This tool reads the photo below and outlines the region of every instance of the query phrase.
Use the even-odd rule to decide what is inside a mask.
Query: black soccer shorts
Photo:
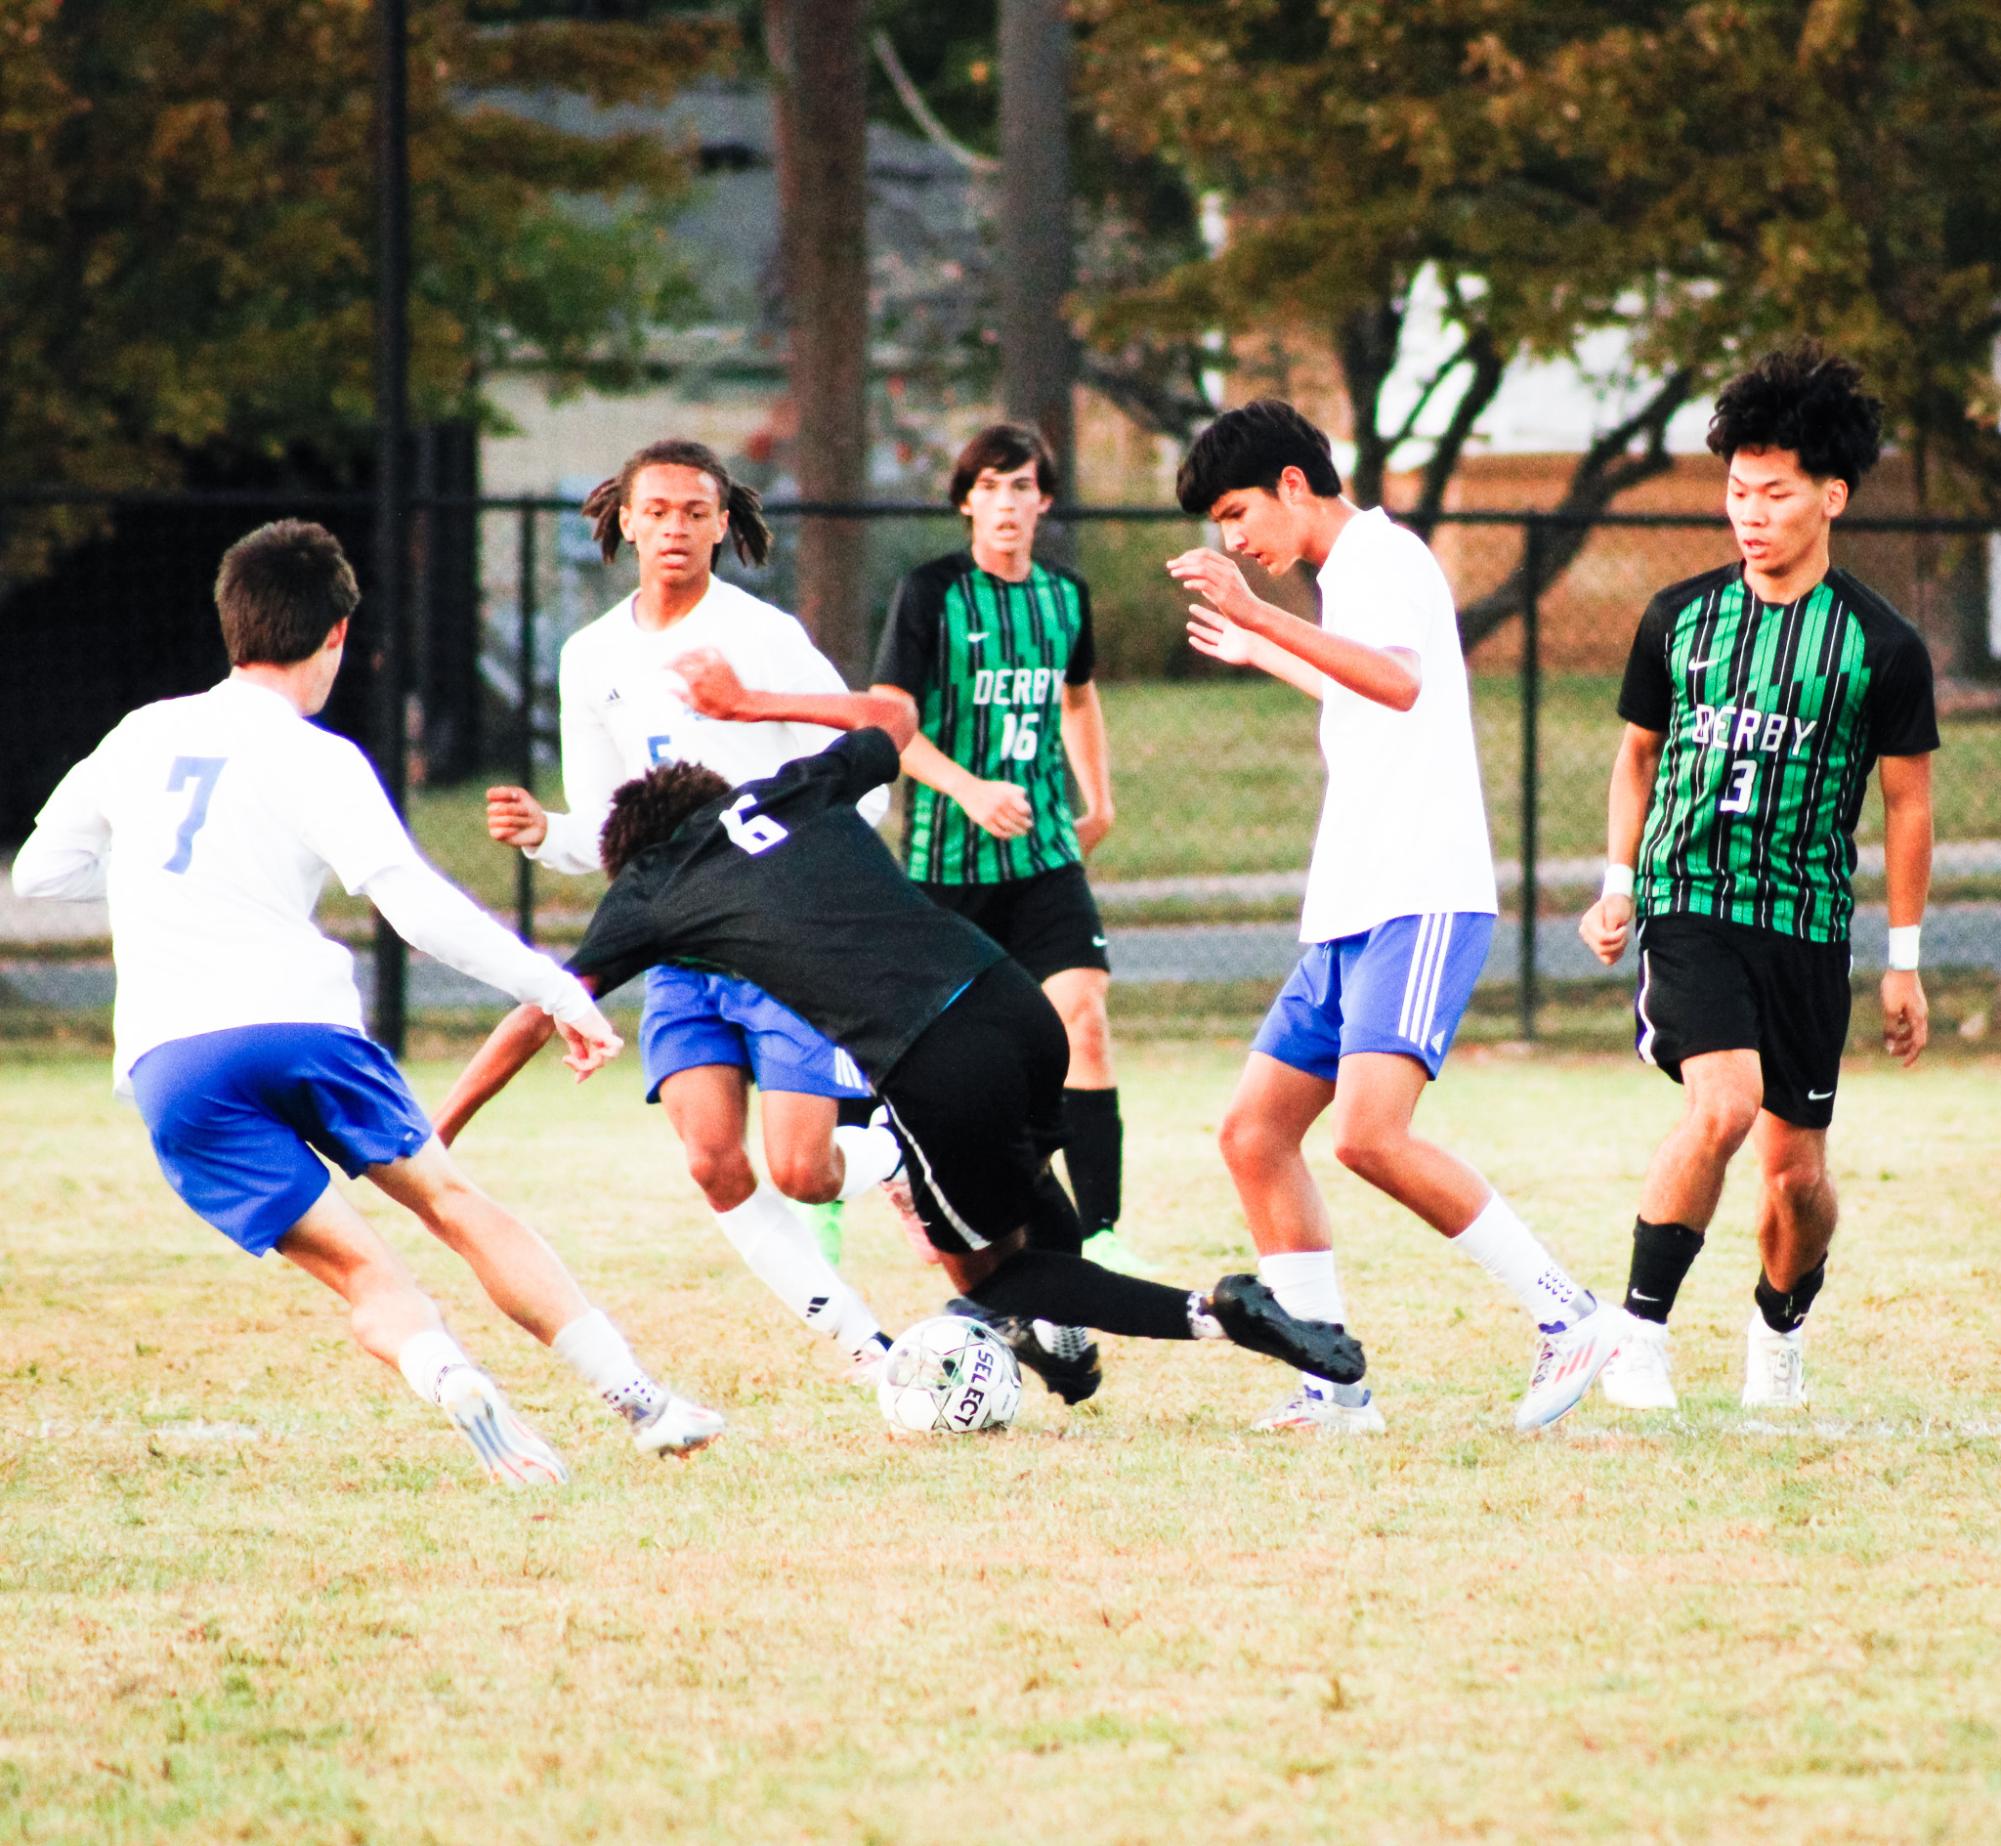
[[[961,884],[920,883],[919,887],[933,902],[969,920],[995,940],[1039,983],[1062,971],[1079,968],[1109,971],[1107,937],[1082,864],[1070,864],[1032,877],[991,883]]]
[[[904,1148],[914,1203],[935,1248],[964,1255],[999,1240],[1036,1218],[1047,1203],[1037,1195],[1053,1153],[1063,1140],[1062,1097],[1070,1050],[1061,1020],[1034,980],[1014,962],[1001,961],[984,971],[936,1018],[877,1085]]]
[[[1851,1011],[1849,943],[1813,943],[1773,931],[1682,912],[1646,917],[1639,931],[1640,966],[1635,1006],[1637,1051],[1679,1082],[1683,1061],[1708,1052],[1751,1048],[1759,1053],[1766,1110],[1800,1128],[1825,1129],[1830,1121]]]

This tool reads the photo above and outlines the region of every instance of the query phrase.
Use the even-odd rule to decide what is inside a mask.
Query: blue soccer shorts
[[[131,1071],[132,1088],[164,1176],[189,1208],[249,1253],[262,1256],[305,1215],[331,1183],[322,1155],[349,1176],[413,1155],[430,1140],[433,1127],[387,1052],[359,1032],[326,1024],[274,1024],[239,1027],[170,1041],[142,1055]]]
[[[663,1081],[683,1070],[709,1064],[747,1069],[760,1089],[838,1098],[862,1098],[872,1090],[852,1058],[801,1018],[748,981],[673,965],[661,965],[648,970],[640,1030],[646,1101],[655,1101]]]
[[[1394,1053],[1418,1059],[1434,1079],[1443,1064],[1486,957],[1495,925],[1493,914],[1459,912],[1397,917],[1367,932],[1309,946],[1261,1025],[1251,1048],[1305,1073],[1334,1082],[1341,1057],[1360,1052]]]

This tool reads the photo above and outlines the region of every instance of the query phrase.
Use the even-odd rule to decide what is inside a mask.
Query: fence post
[[[535,765],[536,599],[535,510],[525,503],[519,510],[517,570],[518,580],[517,673],[518,677],[517,768],[520,786],[533,794]],[[516,877],[517,932],[523,941],[533,944],[535,920],[534,863],[525,852],[517,852]]]
[[[1521,1037],[1531,1041],[1536,1037],[1539,994],[1537,930],[1539,903],[1538,861],[1540,652],[1539,627],[1543,525],[1531,517],[1526,524],[1523,561],[1524,577],[1521,650],[1521,762],[1520,881],[1521,933],[1518,977]]]

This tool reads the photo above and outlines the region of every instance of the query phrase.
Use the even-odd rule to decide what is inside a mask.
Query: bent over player
[[[1318,699],[1327,785],[1299,932],[1306,951],[1260,1029],[1222,1129],[1222,1149],[1260,1253],[1260,1274],[1295,1313],[1343,1319],[1326,1207],[1303,1159],[1304,1136],[1331,1106],[1337,1157],[1484,1267],[1526,1310],[1542,1336],[1516,1425],[1539,1428],[1575,1406],[1613,1350],[1619,1314],[1574,1282],[1486,1179],[1454,1154],[1410,1132],[1419,1098],[1441,1069],[1487,952],[1497,900],[1451,588],[1419,538],[1344,498],[1326,437],[1291,405],[1265,399],[1228,413],[1201,434],[1183,462],[1177,489],[1183,509],[1214,520],[1227,547],[1278,575],[1304,560],[1317,569],[1322,621],[1317,627],[1257,598],[1232,560],[1207,549],[1180,554],[1166,568],[1204,601],[1191,607],[1190,638],[1199,651],[1270,672]],[[1369,1394],[1311,1379],[1260,1426],[1367,1434],[1383,1427]]]
[[[357,747],[309,722],[331,694],[359,592],[335,537],[317,525],[285,520],[250,533],[224,555],[215,592],[232,673],[210,691],[133,711],[58,785],[14,863],[14,884],[23,897],[108,898],[116,966],[115,1087],[139,1106],[163,1174],[188,1206],[252,1256],[275,1250],[344,1297],[354,1340],[452,1418],[494,1477],[516,1485],[563,1480],[563,1465],[467,1357],[398,1257],[331,1183],[324,1158],[370,1180],[466,1260],[495,1304],[562,1357],[629,1422],[642,1450],[686,1450],[712,1439],[722,1419],[657,1386],[541,1238],[465,1180],[386,1053],[363,1034],[350,953],[318,932],[311,917],[327,872],[370,900],[412,945],[528,1003],[565,1038],[580,1076],[620,1049],[618,1038],[574,979],[508,933],[423,862]]]
[[[1916,968],[1933,849],[1929,753],[1938,747],[1930,657],[1920,637],[1883,598],[1830,560],[1830,529],[1879,453],[1881,409],[1852,363],[1805,344],[1771,354],[1720,392],[1707,442],[1727,463],[1725,502],[1742,561],[1667,587],[1648,604],[1632,648],[1617,708],[1627,724],[1610,783],[1605,890],[1580,923],[1582,938],[1608,964],[1618,959],[1638,918],[1637,1051],[1684,1086],[1684,1116],[1656,1153],[1642,1185],[1627,1296],[1628,1334],[1602,1380],[1607,1398],[1627,1408],[1673,1408],[1667,1318],[1718,1206],[1728,1162],[1749,1138],[1762,1168],[1756,1228],[1762,1268],[1748,1325],[1742,1404],[1785,1409],[1805,1404],[1804,1320],[1822,1285],[1838,1212],[1825,1152],[1850,1014],[1853,837],[1872,768],[1880,764],[1891,953],[1881,987],[1885,1049],[1908,1067],[1925,1048],[1928,1010]]]
[[[550,868],[577,874],[599,870],[599,835],[615,787],[659,762],[696,761],[741,784],[823,746],[830,732],[783,722],[724,723],[690,707],[667,663],[685,650],[716,649],[751,686],[838,693],[846,687],[796,619],[712,573],[725,541],[749,563],[763,563],[771,541],[757,498],[702,444],[670,438],[638,450],[583,503],[606,562],[628,541],[638,557],[639,587],[564,643],[560,669],[562,765],[569,812],[550,812],[520,787],[488,791],[488,831]],[[789,1199],[819,1204],[860,1195],[891,1175],[899,1160],[892,1136],[878,1127],[836,1125],[840,1101],[868,1096],[851,1059],[792,1012],[745,982],[711,972],[664,966],[648,972],[640,1031],[646,1101],[659,1100],[720,1228],[744,1262],[789,1310],[852,1356],[858,1378],[870,1377],[888,1343],[862,1297],[831,1267]],[[768,1182],[759,1182],[745,1147],[750,1080],[759,1085]]]
[[[867,791],[892,781],[915,721],[909,700],[894,694],[802,695],[745,690],[718,655],[677,662],[697,706],[720,717],[799,719],[856,733],[739,790],[696,764],[667,765],[619,789],[602,843],[613,881],[570,965],[588,987],[606,993],[659,961],[722,969],[755,982],[849,1049],[882,1096],[904,1149],[917,1211],[954,1284],[970,1299],[957,1305],[990,1321],[1059,1395],[1076,1402],[1097,1387],[1097,1362],[1048,1350],[1033,1333],[1037,1321],[1159,1339],[1222,1337],[1320,1374],[1353,1381],[1363,1373],[1361,1349],[1338,1327],[1292,1317],[1254,1277],[1224,1277],[1206,1297],[1109,1271],[1075,1254],[1075,1209],[1047,1167],[1061,1134],[1061,1095],[1069,1048],[1059,1017],[1037,984],[977,927],[923,899],[854,806]],[[454,1130],[547,1039],[546,1024],[526,1007],[499,1026],[440,1109],[441,1127]]]

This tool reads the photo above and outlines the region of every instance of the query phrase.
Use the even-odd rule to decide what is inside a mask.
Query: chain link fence
[[[1051,552],[1090,581],[1119,821],[1092,861],[1120,982],[1276,984],[1296,954],[1291,932],[1324,785],[1311,703],[1277,682],[1216,667],[1185,646],[1184,601],[1162,568],[1168,556],[1214,537],[1202,522],[1154,508],[1067,508],[1047,528]],[[1583,528],[1548,513],[1447,514],[1428,535],[1466,610],[1516,578],[1527,588],[1469,654],[1490,822],[1506,914],[1485,979],[1511,988],[1523,1033],[1533,1033],[1543,983],[1595,976],[1570,923],[1598,878],[1607,776],[1618,741],[1617,682],[1638,616],[1656,589],[1735,555],[1722,520],[1662,515],[1604,515]],[[54,780],[131,706],[209,685],[225,671],[209,593],[217,560],[234,537],[272,516],[315,517],[342,535],[363,582],[364,619],[327,721],[366,744],[371,736],[370,500],[359,493],[95,496],[55,492],[0,500],[0,639],[7,667],[0,681],[0,841],[19,839]],[[545,874],[485,839],[482,791],[490,779],[522,782],[560,806],[555,675],[561,644],[634,586],[630,554],[606,566],[572,500],[427,494],[413,501],[407,630],[412,828],[439,865],[532,938],[560,942],[582,926],[596,882]],[[1991,680],[2001,627],[2001,533],[1972,521],[1849,519],[1839,535],[1839,560],[1891,598],[1924,632],[1941,671],[1947,742],[1937,766],[1941,898],[1965,909],[1962,928],[1943,932],[1968,966],[2001,966],[2001,703]],[[866,603],[878,627],[896,580],[914,564],[963,544],[962,521],[926,507],[864,504],[838,511],[866,523]],[[776,503],[771,564],[749,573],[726,553],[723,574],[788,607],[802,512]],[[1880,948],[1879,814],[1873,800],[1864,816],[1858,961]],[[58,929],[43,905],[7,917],[9,982],[29,944]],[[416,1006],[456,995],[442,971],[418,965]],[[335,895],[326,912],[334,927],[365,937],[364,909]],[[1310,614],[1305,579],[1262,587]]]

